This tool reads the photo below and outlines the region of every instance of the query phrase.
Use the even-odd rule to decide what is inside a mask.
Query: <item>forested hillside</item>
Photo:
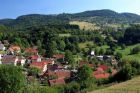
[[[125,25],[133,23],[139,23],[140,21],[140,16],[135,14],[129,13],[118,13],[111,10],[95,10],[93,11],[87,11],[79,13],[71,14],[66,14],[50,15],[33,14],[28,15],[24,15],[19,17],[15,19],[4,19],[0,20],[0,25],[5,25],[3,26],[10,27],[12,29],[19,31],[24,31],[33,26],[38,26],[52,24],[50,25],[67,24],[71,21],[82,21],[86,22],[93,23],[101,27],[103,27],[107,25],[108,24],[121,24]]]

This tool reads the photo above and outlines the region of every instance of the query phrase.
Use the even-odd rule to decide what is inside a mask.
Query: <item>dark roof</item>
[[[65,84],[65,80],[63,79],[52,79],[54,80],[49,80],[50,87],[51,86],[56,85],[60,85]]]

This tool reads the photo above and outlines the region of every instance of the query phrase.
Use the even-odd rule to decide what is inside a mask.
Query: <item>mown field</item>
[[[78,21],[71,21],[70,24],[72,24],[79,25],[79,26],[81,30],[85,29],[86,30],[97,30],[101,28],[95,25],[97,24],[88,23],[90,22]]]
[[[120,48],[117,49],[116,52],[119,52],[123,54],[123,55],[122,59],[132,60],[136,60],[140,61],[140,53],[131,55],[130,52],[132,51],[130,50],[137,46],[140,46],[140,44],[134,44],[136,45],[126,46],[127,47],[123,50]]]
[[[113,85],[109,87],[102,89],[100,89],[90,92],[87,93],[140,93],[140,76],[138,77],[137,77],[131,80],[121,83]]]

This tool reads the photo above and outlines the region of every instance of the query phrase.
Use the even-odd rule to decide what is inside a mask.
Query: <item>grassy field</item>
[[[91,30],[97,30],[101,28],[95,25],[97,24],[94,24],[82,21],[71,21],[70,24],[72,24],[79,25],[80,29]]]
[[[130,53],[131,49],[132,49],[136,46],[140,46],[140,44],[138,44],[134,45],[128,46],[123,50],[120,48],[117,49],[116,52],[121,52],[123,54],[123,58],[122,59],[132,60],[136,60],[140,61],[140,53],[138,54],[131,55]]]
[[[138,77],[137,77],[131,80],[121,83],[113,85],[109,87],[102,89],[100,89],[90,92],[87,93],[140,93],[140,76]]]
[[[121,47],[118,47],[115,51],[115,53],[118,52],[122,53],[123,57],[122,55],[122,59],[132,60],[136,60],[140,62],[140,53],[131,55],[130,52],[132,51],[130,50],[137,46],[140,46],[140,44],[134,44],[136,45],[126,46],[126,48],[122,50]],[[102,49],[106,49],[105,50],[109,48],[109,46],[105,45],[104,45],[100,47],[96,47],[99,49],[104,48]],[[84,47],[84,44],[83,45]]]
[[[83,48],[87,48],[89,44],[90,45],[93,46],[93,42],[91,41],[83,43],[79,43],[79,47],[82,49]]]
[[[70,37],[72,35],[70,34],[59,34],[60,37]]]

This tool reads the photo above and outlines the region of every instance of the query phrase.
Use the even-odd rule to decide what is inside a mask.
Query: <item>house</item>
[[[99,55],[101,56],[96,56],[98,60],[103,61],[103,56]]]
[[[54,71],[57,70],[61,70],[66,69],[62,66],[57,64],[52,64],[54,65],[48,65],[48,70]]]
[[[47,63],[45,62],[32,62],[30,65],[30,67],[35,67],[39,69],[44,73],[47,69]]]
[[[18,57],[17,57],[13,55],[4,55],[1,60],[2,64],[12,64],[16,66],[17,65]]]
[[[40,69],[43,73],[47,71],[48,65],[53,65],[54,64],[54,60],[52,59],[44,59],[46,60],[42,59],[41,61],[32,61],[30,65],[31,67],[35,67]]]
[[[2,55],[0,53],[0,64],[2,64]]]
[[[98,60],[103,61],[107,61],[111,62],[111,58],[112,60],[111,56],[107,55],[99,55],[101,56],[96,56]]]
[[[5,44],[0,43],[0,50],[3,51],[7,48],[3,45]]]
[[[97,79],[105,79],[109,78],[110,74],[108,73],[103,73],[99,74],[93,74],[93,76]]]
[[[21,50],[20,46],[15,45],[11,45],[8,50],[10,50],[8,51],[13,54],[16,53],[14,52],[19,53]]]
[[[94,67],[94,65],[86,61],[80,61],[79,64],[80,67],[84,65],[86,65],[92,68]]]
[[[104,73],[104,70],[101,68],[97,68],[96,71],[93,72],[94,76],[95,75],[99,74]]]
[[[43,76],[52,77],[53,76],[57,78],[57,79],[61,79],[64,78],[62,79],[66,78],[70,78],[71,76],[71,71],[69,70],[58,70],[52,71],[48,69],[43,75]]]
[[[39,55],[33,55],[28,58],[32,61],[42,62],[41,61],[41,56]]]
[[[26,48],[25,51],[26,54],[34,55],[38,55],[38,50],[33,48]]]
[[[110,68],[106,65],[99,65],[99,68],[103,69],[105,71],[109,69]]]
[[[91,51],[90,55],[93,56],[95,56],[95,52],[93,51]]]
[[[26,59],[23,57],[18,57],[17,65],[21,66],[19,65],[24,66],[25,64]]]
[[[54,80],[49,80],[50,87],[51,86],[57,85],[61,85],[65,84],[65,80],[63,79],[52,79]]]
[[[3,40],[3,42],[5,46],[9,46],[9,44],[8,40]]]

